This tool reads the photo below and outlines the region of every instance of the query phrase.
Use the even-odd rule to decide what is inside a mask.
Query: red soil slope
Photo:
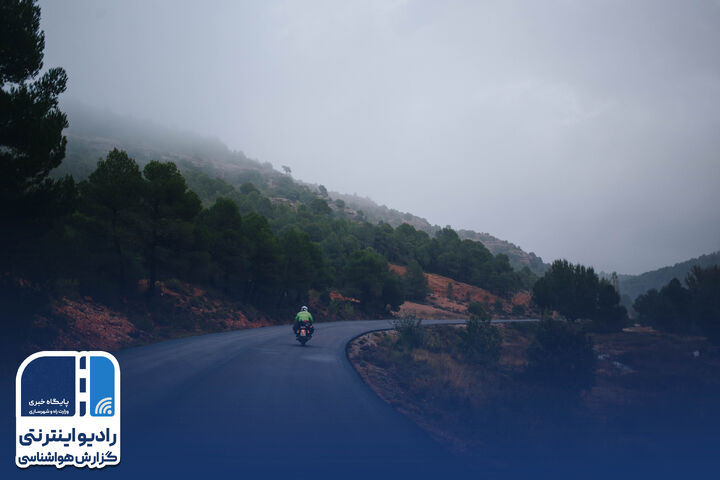
[[[431,273],[425,273],[431,292],[424,303],[406,302],[400,308],[399,315],[413,315],[423,318],[467,318],[467,306],[472,302],[479,302],[485,305],[487,310],[492,313],[492,317],[512,317],[513,307],[517,305],[523,306],[528,314],[532,313],[529,293],[524,291],[518,292],[509,300],[493,294],[479,287],[457,281],[451,278]],[[389,269],[403,276],[406,272],[406,267],[390,263]]]

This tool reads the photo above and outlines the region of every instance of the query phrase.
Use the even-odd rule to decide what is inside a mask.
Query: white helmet
[[[308,311],[308,307],[306,306],[302,306],[301,309],[301,311]]]

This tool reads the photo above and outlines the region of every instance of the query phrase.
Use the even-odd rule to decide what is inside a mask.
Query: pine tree
[[[18,269],[26,266],[35,256],[38,246],[59,216],[70,213],[74,207],[76,191],[72,177],[56,180],[49,179],[49,172],[60,165],[65,154],[66,140],[61,131],[68,126],[67,118],[58,108],[58,97],[66,88],[67,76],[63,68],[52,68],[39,77],[43,65],[44,35],[40,28],[40,8],[32,1],[0,1],[0,245],[3,273],[19,274]]]

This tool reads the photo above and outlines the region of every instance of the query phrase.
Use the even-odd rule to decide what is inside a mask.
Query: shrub
[[[335,299],[330,300],[329,309],[331,313],[342,319],[349,319],[353,317],[355,313],[353,305],[346,301]]]
[[[481,302],[472,302],[468,305],[467,310],[471,318],[475,318],[484,321],[490,319],[490,315],[486,312],[485,308]]]
[[[499,360],[502,346],[502,336],[498,328],[491,324],[489,319],[484,320],[474,315],[466,321],[465,329],[459,332],[463,345],[463,351],[469,360],[484,363],[495,363]]]
[[[678,279],[674,278],[659,291],[652,289],[635,300],[633,307],[639,314],[640,321],[649,323],[659,330],[683,334],[690,333],[693,329],[692,320],[688,314],[691,302],[691,297],[688,289],[684,288]]]
[[[600,281],[598,291],[597,309],[592,318],[592,322],[590,326],[594,331],[608,333],[621,331],[627,324],[628,319],[626,307],[620,305],[620,296],[614,287],[609,283],[605,281]]]
[[[172,291],[180,293],[184,293],[185,288],[182,282],[176,278],[170,278],[165,281],[164,284],[166,288]]]
[[[701,333],[707,336],[710,341],[716,344],[720,344],[720,266],[714,266],[704,269],[695,265],[686,280],[690,297],[690,312],[698,321]]]
[[[139,330],[147,332],[152,332],[155,328],[154,322],[152,320],[149,315],[143,314],[137,314],[129,317],[130,322]]]
[[[566,322],[549,319],[540,321],[536,331],[535,337],[527,352],[528,364],[527,373],[537,380],[550,386],[567,389],[574,392],[590,388],[594,383],[595,359],[592,339],[579,329],[572,326]]]
[[[407,299],[413,301],[422,301],[430,292],[428,281],[419,263],[416,260],[412,259],[407,264],[406,274],[404,278],[405,290]]]
[[[399,335],[398,344],[411,348],[421,347],[425,341],[425,333],[421,325],[422,319],[417,319],[413,316],[405,316],[395,319],[393,322],[393,326]]]
[[[55,295],[72,299],[78,300],[80,297],[79,290],[78,292],[79,283],[77,279],[73,279],[59,278],[54,283],[54,291]]]
[[[502,301],[498,300],[494,303],[494,308],[495,312],[500,313],[504,313],[504,310]]]
[[[622,306],[615,306],[612,310],[592,320],[587,328],[591,331],[599,333],[610,333],[622,331],[622,329],[626,327],[628,323],[627,310]]]

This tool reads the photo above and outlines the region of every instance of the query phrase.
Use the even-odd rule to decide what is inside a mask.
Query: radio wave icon
[[[95,408],[95,415],[112,415],[112,407],[113,401],[112,397],[106,397],[98,402]]]

